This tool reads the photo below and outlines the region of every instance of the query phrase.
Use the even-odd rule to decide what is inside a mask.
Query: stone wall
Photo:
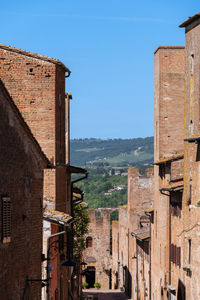
[[[89,230],[87,237],[92,238],[92,244],[89,244],[87,248],[83,251],[83,259],[87,264],[87,268],[91,267],[95,267],[95,282],[100,282],[102,289],[109,289],[111,281],[110,280],[112,264],[112,259],[110,245],[111,247],[110,240],[110,231],[111,227],[110,224],[110,215],[113,209],[107,209],[101,208],[103,209],[89,209],[89,215],[90,219]]]
[[[133,168],[128,169],[128,201],[127,206],[123,206],[119,207],[119,219],[118,223],[113,222],[113,267],[112,274],[114,279],[113,282],[113,288],[122,288],[130,298],[135,299],[137,292],[144,295],[144,292],[149,292],[149,234],[140,244],[136,243],[138,234],[144,231],[146,232],[150,232],[150,224],[147,222],[148,218],[144,212],[147,209],[152,208],[154,192],[154,185],[153,168],[147,169],[144,177],[139,174],[139,169]],[[139,285],[140,273],[142,269],[142,281],[146,281],[147,283],[145,287]]]

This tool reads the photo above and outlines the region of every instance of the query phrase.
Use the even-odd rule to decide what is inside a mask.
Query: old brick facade
[[[176,225],[181,227],[181,211],[179,217],[170,213],[172,206],[177,208],[176,198],[179,198],[181,203],[183,179],[183,173],[184,129],[184,89],[185,67],[185,51],[183,47],[159,47],[155,52],[155,123],[154,146],[154,153],[155,165],[154,170],[155,186],[154,209],[154,224],[152,224],[151,266],[152,280],[152,299],[165,299],[167,296],[167,281],[170,285],[173,264],[171,264],[171,257],[170,239],[175,250],[179,251],[180,247],[180,239],[176,239],[176,235],[179,231],[179,227],[173,227]],[[171,235],[170,227],[173,229],[173,234]]]
[[[43,169],[48,167],[48,161],[14,103],[1,81],[0,82],[0,143],[1,147],[0,156],[1,163],[0,174],[1,219],[0,228],[1,241],[0,242],[0,266],[1,270],[0,281],[0,297],[2,300],[27,299],[41,299],[41,282],[35,282],[30,280],[41,279],[42,228],[42,210],[43,188]]]
[[[159,47],[155,53],[155,173],[155,192],[154,215],[154,223],[152,226],[152,239],[151,243],[152,253],[152,299],[184,299],[200,299],[200,290],[198,279],[200,274],[199,261],[199,222],[200,218],[199,203],[199,87],[199,69],[200,15],[197,14],[183,23],[180,27],[185,27],[185,48],[175,47]],[[165,97],[166,90],[168,90],[168,102],[173,99],[173,104],[174,110],[169,111]],[[165,115],[170,114],[171,122],[162,127],[160,125]],[[173,143],[165,143],[169,136],[173,136]],[[169,73],[168,80],[165,73]]]
[[[65,161],[66,157],[65,130],[65,74],[70,72],[60,61],[31,53],[3,45],[0,45],[0,77],[20,111],[24,119],[30,128],[34,136],[39,143],[42,149],[48,158],[56,168],[54,169],[45,171],[44,194],[44,200],[54,202],[56,210],[67,211],[70,213],[70,205],[66,206],[66,192],[66,178],[60,174],[66,173]],[[59,183],[59,189],[55,186]]]
[[[24,119],[41,148],[51,163],[52,169],[44,169],[43,200],[43,206],[53,208],[59,211],[71,214],[72,193],[71,188],[71,170],[69,164],[69,143],[68,145],[69,129],[69,108],[68,101],[69,97],[65,98],[65,77],[69,77],[70,71],[60,61],[4,45],[0,45],[0,77],[13,99]],[[54,255],[52,255],[53,259],[51,262],[52,269],[51,274],[50,286],[48,290],[51,295],[52,299],[60,299],[60,297],[68,298],[70,283],[70,272],[69,268],[60,266],[62,261],[69,258],[69,250],[66,249],[67,239],[67,233],[64,242],[65,247],[61,249]],[[49,224],[49,230],[45,231],[53,234],[63,229],[59,226]],[[44,251],[46,242],[44,238]],[[42,252],[46,257],[47,253]],[[45,278],[45,273],[42,277]]]
[[[110,234],[111,229],[110,224],[110,215],[113,209],[105,208],[99,209],[89,209],[89,216],[90,220],[89,229],[86,239],[86,248],[83,253],[83,261],[87,263],[87,270],[86,275],[83,279],[89,283],[89,287],[92,287],[95,282],[99,282],[102,289],[107,289],[111,288],[111,277],[112,259],[110,245],[111,247]]]
[[[200,254],[199,250],[200,240],[199,222],[200,218],[200,208],[194,205],[198,205],[200,199],[199,180],[199,140],[197,139],[193,140],[192,137],[200,137],[199,116],[199,109],[200,105],[199,100],[199,79],[200,69],[199,65],[200,61],[199,51],[200,39],[200,15],[197,14],[182,24],[182,27],[185,27],[185,42],[186,64],[185,106],[185,127],[184,136],[185,140],[184,145],[184,171],[183,175],[184,181],[183,206],[183,230],[178,233],[182,240],[182,247],[181,251],[182,259],[182,272],[179,286],[177,292],[178,296],[185,294],[185,299],[190,299],[192,300],[200,298],[200,286],[198,280],[200,273],[199,263],[200,259]]]
[[[149,284],[150,252],[149,254],[150,225],[149,218],[145,214],[145,210],[149,209],[153,206],[154,188],[154,184],[153,169],[151,168],[146,170],[145,176],[141,176],[139,173],[139,169],[133,168],[128,169],[128,201],[127,206],[123,206],[119,207],[119,222],[114,221],[112,225],[113,227],[112,235],[113,245],[113,257],[112,278],[113,288],[119,288],[124,289],[127,294],[133,299],[140,294],[142,300],[144,295],[149,293]],[[141,286],[140,282],[144,282]]]

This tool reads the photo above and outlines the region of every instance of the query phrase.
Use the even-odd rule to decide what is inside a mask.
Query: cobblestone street
[[[86,300],[115,300],[113,299],[120,300],[128,300],[128,297],[124,294],[126,293],[119,291],[121,290],[98,290],[100,291],[93,289],[89,289],[91,290],[87,290],[83,291],[83,299]]]

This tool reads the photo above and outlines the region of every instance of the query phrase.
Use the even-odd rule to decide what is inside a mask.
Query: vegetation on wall
[[[73,255],[76,260],[79,260],[81,252],[85,249],[86,245],[85,240],[86,240],[85,235],[86,235],[88,231],[89,221],[90,223],[89,215],[87,210],[85,210],[84,206],[80,204],[79,204],[75,206],[73,211],[74,215],[74,221],[75,221],[73,226],[74,234]]]

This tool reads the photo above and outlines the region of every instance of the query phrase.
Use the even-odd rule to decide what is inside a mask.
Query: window
[[[11,202],[9,197],[2,197],[2,239],[3,243],[7,243],[11,241]]]
[[[177,267],[178,265],[180,269],[181,265],[181,247],[177,247],[176,245],[172,244],[171,244],[170,248],[170,252],[171,262],[173,262]]]
[[[87,237],[86,240],[86,248],[92,247],[92,237]]]
[[[188,263],[191,264],[191,239],[189,239],[188,242]]]

